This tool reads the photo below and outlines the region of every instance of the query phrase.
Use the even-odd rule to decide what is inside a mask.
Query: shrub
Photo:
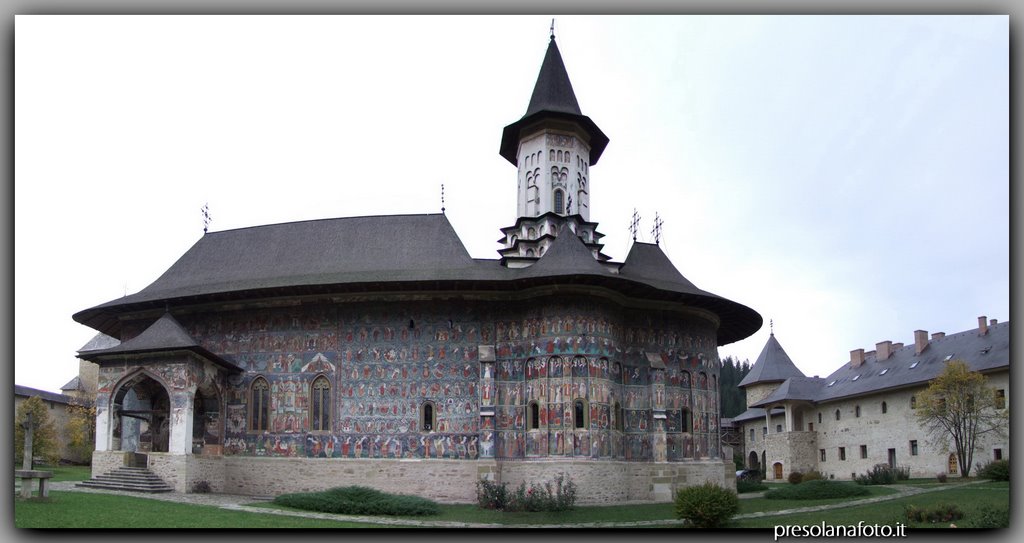
[[[806,482],[814,480],[820,480],[824,479],[823,475],[819,472],[815,470],[813,470],[803,474],[802,482]]]
[[[563,475],[558,475],[553,482],[546,482],[542,485],[533,482],[527,489],[526,482],[521,483],[512,494],[508,492],[506,483],[499,484],[484,480],[477,481],[477,497],[478,505],[483,508],[513,512],[518,511],[529,511],[533,512],[546,511],[565,511],[573,508],[576,500],[577,486],[571,479]]]
[[[485,479],[480,479],[477,483],[477,498],[478,506],[485,509],[504,510],[508,504],[509,498],[506,483],[499,484]]]
[[[803,479],[803,473],[795,471],[789,474],[788,478],[788,482],[795,485],[801,483]]]
[[[977,475],[980,478],[996,481],[1010,481],[1009,465],[1009,461],[1005,459],[991,461],[978,468]]]
[[[739,480],[737,483],[737,493],[746,493],[763,491],[768,489],[767,485],[759,481],[747,480]]]
[[[273,503],[299,509],[340,514],[367,515],[401,515],[412,516],[437,514],[440,510],[436,502],[416,496],[389,494],[365,487],[350,486],[348,487],[337,487],[321,492],[283,494],[274,498]]]
[[[947,474],[945,473],[938,473],[936,476],[938,482],[942,483],[946,483],[948,478]]]
[[[856,476],[855,480],[858,484],[867,485],[885,485],[892,484],[896,481],[909,479],[909,467],[891,467],[887,464],[876,464],[872,469],[865,474]]]
[[[764,497],[768,499],[785,499],[808,500],[864,496],[870,494],[868,489],[849,483],[820,479],[790,486],[785,486],[767,491]]]
[[[195,482],[192,486],[192,493],[211,493],[211,487],[209,483],[205,480],[201,480]]]
[[[717,528],[725,525],[729,520],[739,509],[739,501],[736,492],[721,487],[710,482],[706,482],[702,485],[686,487],[678,490],[675,499],[675,508],[677,518],[688,520],[695,528]]]
[[[970,520],[969,527],[974,528],[1004,528],[1009,527],[1009,507],[998,508],[990,505],[984,505],[977,511],[977,516],[972,516]]]
[[[948,522],[962,518],[963,514],[959,507],[953,504],[939,504],[929,508],[921,508],[911,505],[905,506],[905,513],[908,521],[921,523],[925,522],[929,523],[944,522]]]

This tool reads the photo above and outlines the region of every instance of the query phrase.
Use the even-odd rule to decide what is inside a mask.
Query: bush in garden
[[[686,487],[678,490],[675,499],[676,518],[688,520],[695,528],[717,528],[725,525],[729,520],[739,509],[739,501],[736,492],[721,487],[710,482],[706,482],[702,485]]]
[[[980,478],[996,481],[1010,481],[1009,461],[1005,459],[993,460],[978,468],[977,475]]]
[[[415,496],[389,494],[365,487],[355,486],[333,488],[325,491],[284,494],[274,498],[273,503],[299,509],[339,514],[366,515],[392,515],[413,516],[438,514],[440,510],[436,503],[428,499]]]
[[[553,482],[546,482],[542,484],[532,483],[528,488],[524,481],[511,494],[507,489],[506,483],[499,484],[484,480],[478,481],[478,505],[483,508],[500,510],[512,512],[519,511],[539,512],[544,511],[552,512],[569,510],[574,507],[577,494],[577,485],[564,475],[558,475]]]
[[[815,470],[813,470],[803,474],[802,481],[805,483],[809,481],[816,480],[820,480],[824,479],[823,475],[819,472]]]
[[[905,513],[908,521],[920,523],[927,523],[948,522],[961,519],[963,514],[959,507],[954,504],[939,504],[935,506],[926,508],[921,508],[911,505],[905,506]]]
[[[803,473],[795,471],[789,474],[788,479],[789,484],[798,484],[802,482],[803,478]]]
[[[945,473],[939,473],[935,475],[939,483],[946,483],[948,479],[948,475]]]
[[[504,510],[508,504],[509,498],[506,483],[499,484],[485,479],[480,479],[477,483],[477,498],[478,506],[485,509],[500,510]]]
[[[764,497],[768,499],[786,499],[809,500],[855,497],[869,495],[869,490],[863,487],[849,483],[829,480],[821,479],[805,482],[797,485],[785,486],[767,491]]]
[[[876,464],[872,469],[865,474],[856,476],[855,480],[858,484],[867,485],[886,485],[895,483],[896,481],[909,479],[909,467],[891,467],[887,464]]]
[[[768,489],[767,485],[759,481],[745,480],[739,480],[737,483],[737,493],[746,493],[763,491]]]
[[[976,517],[973,513],[969,519],[968,527],[975,528],[1005,528],[1009,527],[1009,506],[999,508],[988,505],[984,505],[978,510]]]

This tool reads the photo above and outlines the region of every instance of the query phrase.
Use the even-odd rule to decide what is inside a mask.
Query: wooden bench
[[[39,479],[39,497],[45,498],[48,497],[48,479],[53,476],[53,472],[37,470],[15,470],[15,477],[21,478],[21,498],[32,498],[32,487],[34,480]]]

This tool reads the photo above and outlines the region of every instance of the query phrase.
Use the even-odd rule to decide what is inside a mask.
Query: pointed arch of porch
[[[165,452],[169,450],[170,440],[171,389],[160,375],[145,368],[134,368],[121,378],[112,388],[104,409],[97,409],[97,450],[118,450],[134,452]]]

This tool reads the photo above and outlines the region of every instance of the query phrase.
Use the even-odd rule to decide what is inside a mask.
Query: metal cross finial
[[[633,242],[637,241],[636,240],[637,231],[639,226],[640,216],[635,207],[629,229],[632,235]]]
[[[554,27],[555,19],[553,18],[551,23],[550,32],[550,39],[553,40],[555,39],[554,31]]]
[[[208,231],[208,227],[211,221],[211,217],[209,213],[208,203],[205,203],[201,210],[202,215],[203,219],[203,229],[205,235]]]
[[[444,185],[442,182],[441,187],[441,208],[442,214],[445,214],[445,202],[444,189]]]
[[[773,335],[774,335],[773,328],[773,319],[770,319],[770,334]]]
[[[652,231],[652,236],[654,237],[656,245],[660,243],[660,238],[663,224],[663,220],[656,214]]]

